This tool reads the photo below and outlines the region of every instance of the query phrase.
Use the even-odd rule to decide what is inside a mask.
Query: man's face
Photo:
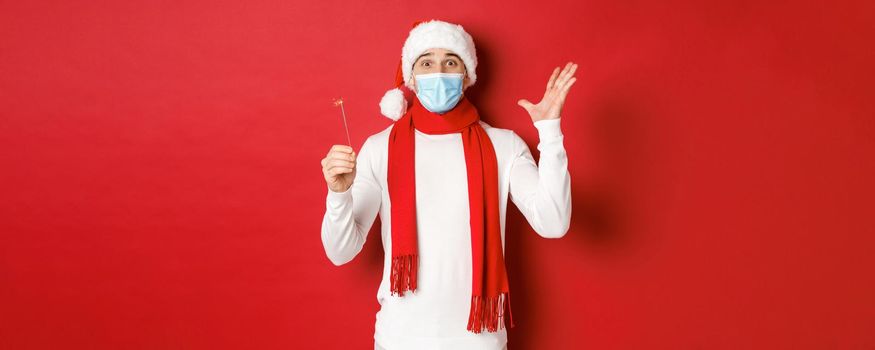
[[[412,74],[414,75],[433,73],[464,73],[463,90],[467,88],[469,80],[465,65],[461,58],[452,51],[440,48],[435,48],[427,50],[417,58],[413,66]],[[414,88],[417,88],[415,79],[411,78],[413,81]]]

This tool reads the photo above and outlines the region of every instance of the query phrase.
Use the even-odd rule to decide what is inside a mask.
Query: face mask
[[[419,100],[426,109],[434,113],[442,114],[452,109],[458,102],[461,98],[463,89],[462,88],[464,73],[431,73],[427,74],[415,75],[417,92],[416,93]]]

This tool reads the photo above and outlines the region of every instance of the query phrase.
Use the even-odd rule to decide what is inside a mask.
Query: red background
[[[326,189],[319,162],[332,144],[346,142],[339,111],[330,104],[333,97],[344,96],[354,147],[391,122],[379,115],[378,101],[392,83],[401,47],[413,21],[433,17],[462,24],[476,38],[479,82],[468,92],[489,124],[518,131],[536,154],[537,133],[517,99],[539,99],[552,68],[573,60],[581,66],[562,115],[574,194],[573,226],[565,238],[551,241],[538,237],[511,203],[508,220],[508,263],[517,327],[510,330],[510,349],[870,349],[875,347],[875,292],[873,220],[875,126],[873,122],[873,7],[865,2],[740,1],[708,4],[686,1],[531,2],[527,4],[442,2],[136,1],[9,1],[0,10],[0,349],[370,349],[382,257],[378,220],[361,255],[339,268],[326,259],[319,236]]]

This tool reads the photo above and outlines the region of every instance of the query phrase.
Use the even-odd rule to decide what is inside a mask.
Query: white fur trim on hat
[[[398,120],[407,111],[407,102],[402,91],[397,88],[393,88],[385,93],[380,102],[381,114],[393,120]]]
[[[438,20],[432,20],[416,25],[410,32],[403,46],[400,67],[404,80],[403,84],[412,91],[414,90],[412,78],[413,65],[418,57],[428,49],[440,48],[452,51],[460,57],[465,65],[468,78],[465,87],[473,85],[477,78],[476,74],[477,58],[473,38],[466,32],[462,26]],[[380,102],[381,114],[396,121],[406,113],[408,104],[400,88],[396,87],[385,93]]]
[[[404,84],[413,91],[414,86],[411,80],[413,65],[420,54],[431,48],[441,48],[453,51],[461,58],[465,65],[469,81],[466,86],[473,85],[477,80],[476,71],[477,62],[476,49],[472,37],[466,32],[462,26],[438,20],[431,20],[419,24],[411,30],[402,49],[402,69]]]

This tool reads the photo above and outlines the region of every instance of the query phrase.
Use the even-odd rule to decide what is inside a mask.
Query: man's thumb
[[[524,108],[528,111],[533,105],[532,103],[525,99],[520,99],[517,104]]]

